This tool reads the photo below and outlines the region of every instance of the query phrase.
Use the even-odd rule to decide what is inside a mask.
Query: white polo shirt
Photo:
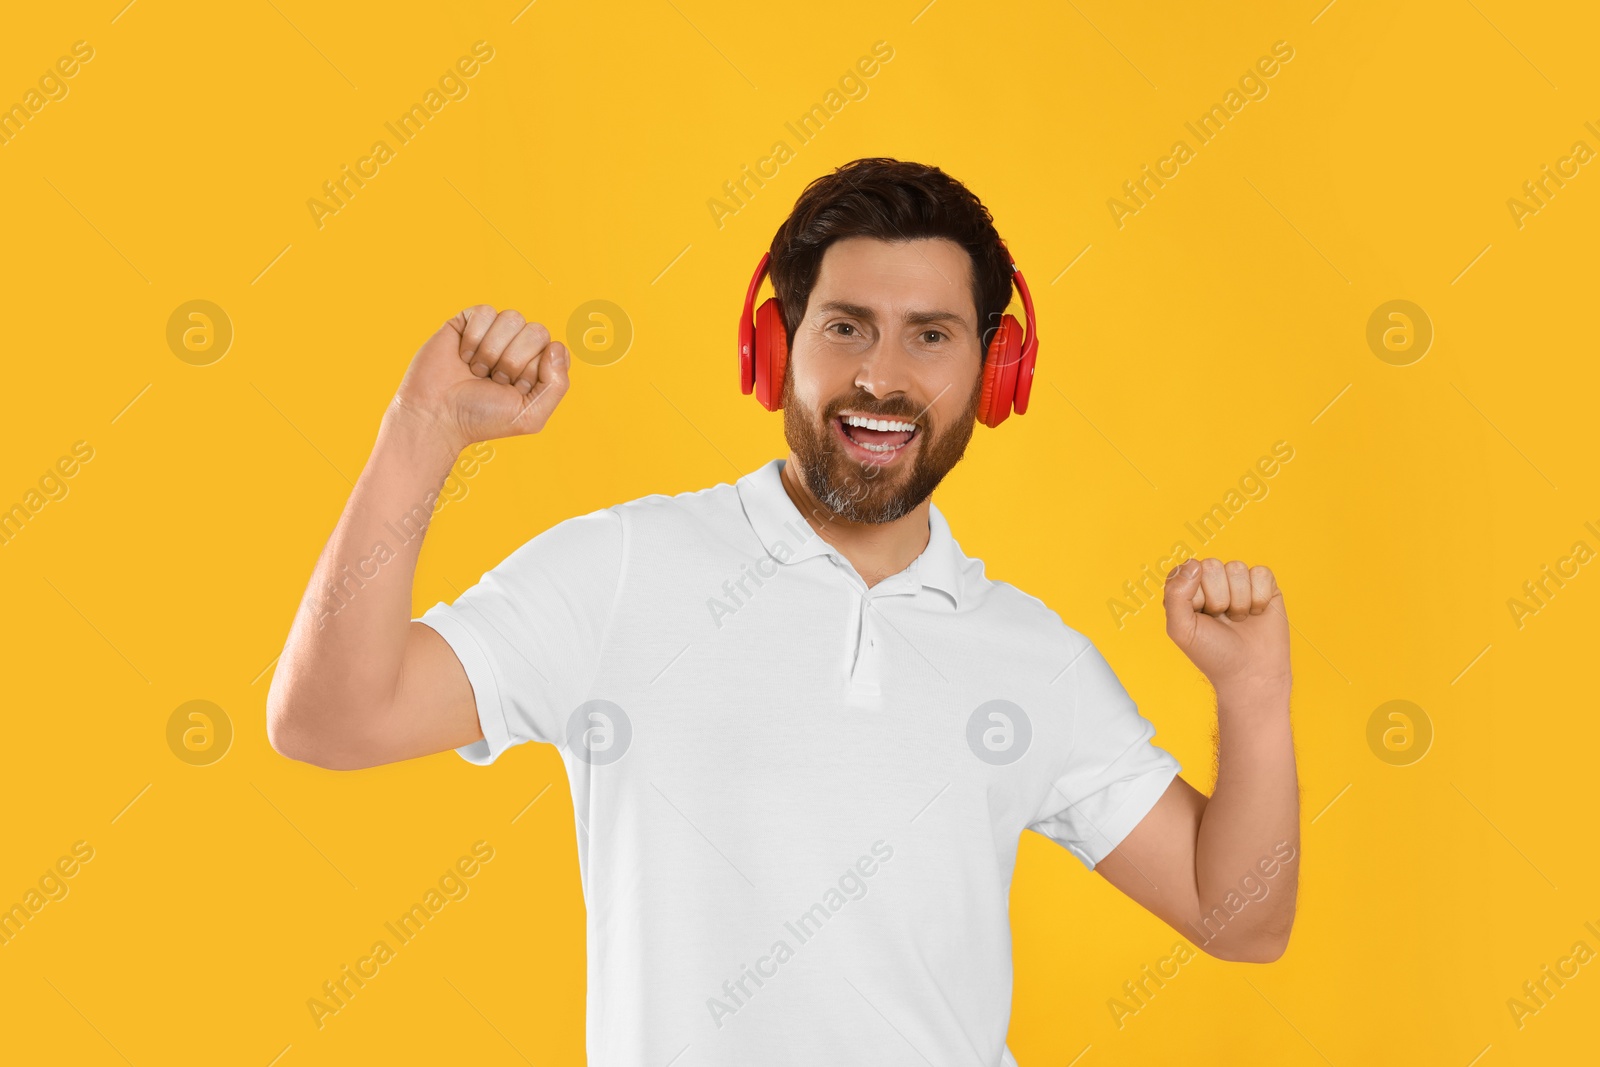
[[[929,546],[907,569],[868,588],[847,560],[813,532],[780,483],[781,458],[728,484],[671,496],[655,494],[560,522],[515,551],[451,605],[437,604],[420,617],[451,644],[470,678],[485,739],[457,751],[470,762],[488,765],[509,747],[531,740],[560,745],[571,786],[587,915],[587,1051],[591,1067],[893,1065],[1016,1065],[1005,1043],[1013,991],[1008,899],[1019,835],[1027,827],[1058,841],[1092,869],[1141,820],[1180,770],[1098,650],[1039,600],[985,576],[982,563],[962,554],[938,508],[929,506]]]

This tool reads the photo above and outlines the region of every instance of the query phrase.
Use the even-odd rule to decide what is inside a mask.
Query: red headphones
[[[1026,412],[1034,373],[1038,343],[1034,308],[1026,281],[1014,261],[1010,261],[1015,286],[1021,296],[1027,325],[1026,337],[1016,317],[1005,313],[987,346],[977,417],[985,426],[996,427],[1014,410],[1019,416]],[[770,297],[755,309],[755,297],[769,269],[770,253],[764,253],[747,289],[739,326],[739,354],[742,393],[755,392],[759,402],[770,412],[782,407],[782,393],[787,355],[787,338],[776,297]]]

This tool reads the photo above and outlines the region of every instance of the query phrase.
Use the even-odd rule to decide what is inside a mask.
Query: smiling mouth
[[[889,462],[908,447],[920,434],[920,426],[908,420],[896,418],[873,418],[842,414],[832,420],[837,432],[859,453],[859,457],[868,462],[880,464]]]

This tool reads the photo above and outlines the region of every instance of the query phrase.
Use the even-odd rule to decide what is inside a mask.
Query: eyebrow
[[[908,312],[904,319],[907,324],[952,323],[965,326],[966,322],[962,317],[950,311],[938,310]],[[872,309],[842,301],[831,301],[821,305],[817,310],[821,313],[841,313],[872,322],[876,322],[876,315]]]

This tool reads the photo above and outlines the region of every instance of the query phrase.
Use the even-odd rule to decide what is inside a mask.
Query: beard
[[[791,359],[785,368],[783,404],[785,436],[798,464],[798,470],[813,495],[836,517],[850,523],[881,524],[895,521],[920,506],[962,457],[973,433],[982,382],[981,372],[963,413],[951,425],[934,435],[926,422],[927,411],[917,411],[910,401],[900,397],[885,402],[860,389],[830,401],[820,413],[800,406],[794,398]],[[900,419],[918,424],[917,439],[903,447],[916,449],[910,462],[898,461],[885,468],[858,462],[840,447],[833,428],[838,413],[847,409],[874,417]]]

